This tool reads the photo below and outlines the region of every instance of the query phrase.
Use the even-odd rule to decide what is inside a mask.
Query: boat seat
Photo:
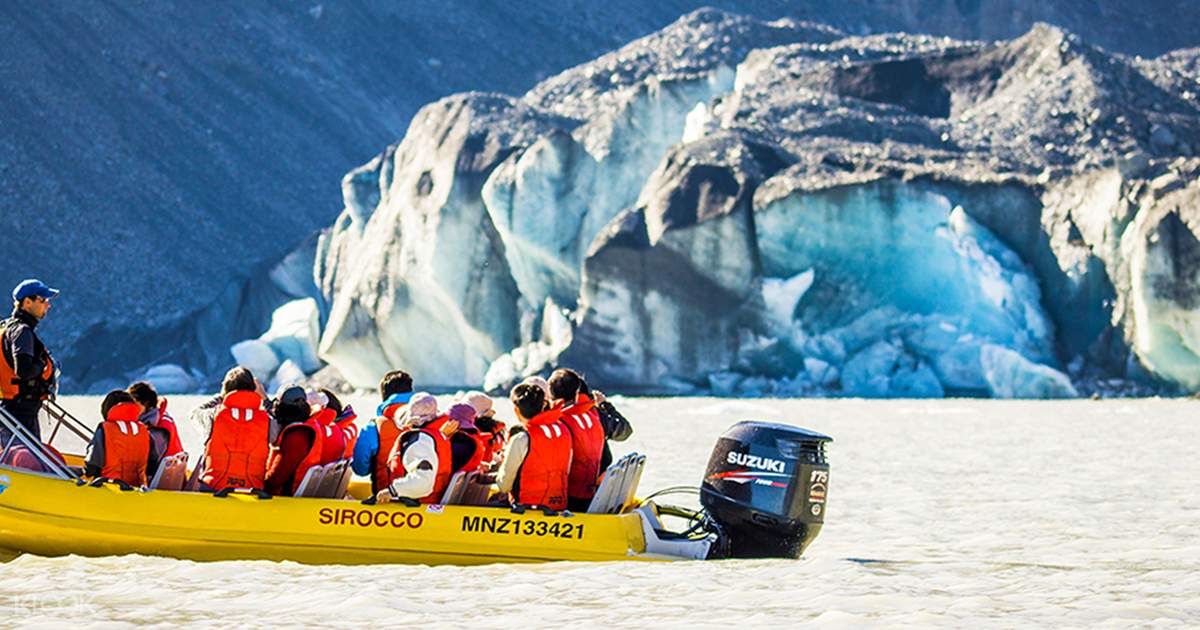
[[[481,475],[477,472],[473,472],[468,476],[464,486],[464,491],[460,503],[462,505],[486,505],[491,496],[493,486],[489,483],[481,483],[478,478]]]
[[[354,472],[351,465],[351,460],[346,460],[347,464],[344,469],[335,498],[343,498],[347,497]]]
[[[326,466],[312,466],[308,470],[298,486],[293,496],[296,497],[314,497],[319,489],[325,474]]]
[[[636,494],[643,472],[646,460],[646,456],[642,455],[637,455],[631,462],[625,473],[622,486],[622,491],[620,494],[620,502],[613,505],[616,513],[623,513],[633,508],[636,500]]]
[[[175,455],[162,459],[155,474],[149,485],[149,488],[173,491],[181,491],[187,479],[188,473],[187,465],[188,461],[188,454],[183,451]]]
[[[601,514],[612,513],[615,504],[623,499],[625,474],[637,456],[634,452],[623,457],[608,468],[601,477],[601,482],[588,508],[586,513]]]
[[[467,475],[465,471],[458,471],[452,475],[442,496],[440,502],[443,505],[451,505],[458,504],[462,497],[465,486]]]
[[[337,494],[341,483],[342,478],[349,464],[349,460],[343,459],[326,465],[323,477],[314,496],[321,498],[342,498]]]

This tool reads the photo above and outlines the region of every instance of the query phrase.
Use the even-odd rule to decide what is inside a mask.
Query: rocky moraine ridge
[[[910,35],[849,36],[832,28],[792,21],[768,22],[707,10],[540,84],[522,97],[467,92],[440,100],[419,111],[403,140],[343,179],[345,210],[317,246],[316,275],[321,295],[320,356],[353,384],[369,388],[385,369],[402,364],[429,385],[498,387],[561,363],[575,365],[611,388],[645,392],[1030,397],[1191,390],[1200,387],[1200,161],[1199,50],[1179,51],[1150,60],[1109,53],[1057,28],[1041,25],[1010,41],[974,42]]]

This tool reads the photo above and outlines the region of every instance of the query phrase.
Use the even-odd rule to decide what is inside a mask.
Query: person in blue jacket
[[[384,375],[379,385],[379,393],[382,401],[377,410],[376,418],[369,423],[361,432],[355,445],[352,462],[353,471],[359,476],[370,476],[373,494],[379,492],[386,484],[387,459],[401,431],[395,420],[399,412],[411,400],[413,393],[413,384],[411,375],[403,371],[395,370]]]

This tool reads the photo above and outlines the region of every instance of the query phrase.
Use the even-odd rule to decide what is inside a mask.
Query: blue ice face
[[[887,180],[875,183],[804,194],[797,193],[756,211],[755,220],[764,273],[769,278],[789,278],[811,269],[816,283],[825,283],[825,291],[807,293],[798,304],[823,315],[804,325],[809,347],[821,359],[849,370],[843,382],[849,394],[878,395],[913,393],[938,395],[930,373],[948,390],[987,390],[998,393],[990,384],[979,351],[986,343],[1008,348],[1035,364],[1054,362],[1052,325],[1042,309],[1039,285],[1022,261],[999,239],[942,196],[914,186]],[[869,366],[882,362],[897,377],[868,378]]]

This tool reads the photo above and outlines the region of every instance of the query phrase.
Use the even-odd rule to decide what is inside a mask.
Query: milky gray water
[[[781,420],[830,434],[831,487],[825,528],[803,559],[676,563],[562,563],[524,566],[496,565],[469,568],[405,566],[316,566],[261,562],[197,563],[141,556],[95,559],[21,557],[0,566],[0,625],[7,627],[76,624],[188,626],[217,628],[312,624],[361,627],[389,625],[498,627],[562,625],[740,627],[1195,627],[1200,626],[1200,426],[1200,402],[1145,400],[1034,402],[963,401],[750,400],[680,399],[617,399],[637,432],[616,450],[648,453],[643,491],[678,484],[698,484],[715,437],[736,419]],[[70,409],[94,415],[95,398],[68,399]],[[198,437],[189,428],[184,440],[194,452]],[[195,399],[174,401],[177,415]]]

